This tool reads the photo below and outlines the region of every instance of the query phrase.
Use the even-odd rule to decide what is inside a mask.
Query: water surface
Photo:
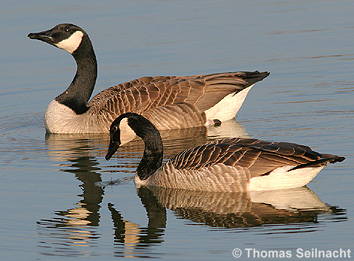
[[[354,27],[352,23],[354,5],[352,1],[301,0],[297,1],[139,1],[94,1],[76,2],[63,0],[59,2],[35,1],[24,3],[3,2],[0,12],[0,26],[2,34],[0,69],[0,161],[1,169],[0,198],[2,222],[0,228],[0,260],[62,260],[64,256],[85,259],[113,260],[119,257],[161,258],[165,260],[233,260],[231,253],[234,248],[281,249],[309,248],[332,249],[353,247],[353,200],[354,196],[353,127],[354,111],[353,107]],[[346,156],[346,161],[328,167],[306,188],[284,191],[244,194],[203,193],[162,190],[136,189],[132,179],[144,146],[139,140],[129,143],[109,162],[104,160],[109,138],[105,135],[46,135],[43,126],[43,114],[49,101],[65,89],[74,75],[75,63],[69,55],[58,49],[26,37],[27,33],[47,29],[61,22],[72,22],[85,28],[93,41],[99,64],[99,76],[94,94],[112,85],[146,75],[186,75],[227,71],[250,70],[270,71],[271,75],[252,89],[236,120],[212,129],[197,128],[189,130],[164,133],[166,159],[182,149],[219,137],[230,136],[252,137],[278,141],[286,141],[309,145],[315,150]]]

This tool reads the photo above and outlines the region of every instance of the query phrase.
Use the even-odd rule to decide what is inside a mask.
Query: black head
[[[59,24],[49,30],[36,33],[31,33],[27,35],[31,39],[37,39],[55,46],[59,48],[63,49],[72,54],[74,52],[78,49],[84,37],[87,37],[87,35],[83,29],[75,25],[71,24]]]
[[[129,112],[121,115],[115,119],[112,123],[110,127],[110,142],[108,151],[106,156],[106,160],[109,160],[117,150],[121,144],[121,137],[120,139],[121,134],[120,127],[122,123],[126,120],[126,124],[141,138],[142,138],[145,142],[147,138],[151,142],[158,140],[159,141],[161,140],[160,135],[158,131],[154,125],[148,120],[139,114]]]
[[[123,119],[122,117],[118,117],[116,120],[114,120],[110,127],[110,141],[108,151],[105,157],[106,160],[109,160],[114,154],[117,150],[121,144],[120,134],[120,130],[119,126],[122,119]]]

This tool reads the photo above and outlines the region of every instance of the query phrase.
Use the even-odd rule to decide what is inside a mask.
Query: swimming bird
[[[120,146],[120,129],[123,124],[129,126],[145,143],[144,153],[136,171],[135,182],[137,186],[154,186],[201,191],[224,192],[237,192],[270,190],[302,187],[308,183],[329,163],[343,162],[344,157],[328,154],[317,153],[307,146],[284,142],[270,142],[256,139],[244,138],[228,138],[220,139],[182,151],[163,164],[163,144],[158,130],[151,122],[142,116],[135,113],[124,113],[113,121],[110,130],[110,142],[106,158],[110,159]]]
[[[164,76],[144,77],[114,86],[101,92],[89,100],[95,85],[97,74],[97,62],[92,43],[87,33],[81,27],[71,24],[60,24],[49,30],[28,34],[29,39],[37,39],[67,51],[74,57],[77,65],[76,75],[67,89],[53,100],[49,104],[45,114],[45,125],[48,133],[108,133],[112,121],[121,114],[129,111],[141,114],[150,120],[160,130],[179,129],[200,126],[206,126],[222,121],[233,119],[240,108],[248,92],[255,83],[262,80],[270,74],[266,72],[248,72],[242,71],[189,76]],[[126,126],[121,129],[123,135],[133,135],[125,132]]]

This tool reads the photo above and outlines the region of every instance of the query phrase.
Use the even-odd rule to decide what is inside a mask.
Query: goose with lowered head
[[[32,39],[37,39],[67,51],[74,57],[77,65],[76,75],[68,88],[53,100],[50,103],[45,114],[45,124],[47,132],[52,133],[108,133],[111,122],[120,115],[129,111],[141,114],[154,123],[159,130],[168,130],[210,125],[217,121],[224,121],[234,118],[241,106],[248,92],[255,83],[262,80],[270,74],[266,72],[233,72],[188,76],[164,76],[144,77],[114,86],[101,92],[89,100],[95,85],[97,73],[97,64],[94,50],[88,34],[81,28],[72,24],[60,24],[49,30],[37,33],[31,33],[27,36]],[[133,135],[126,131],[127,126],[122,127],[122,135]]]
[[[284,142],[271,142],[255,139],[233,138],[226,138],[212,141],[206,144],[188,149],[177,154],[172,158],[162,165],[163,153],[163,145],[159,132],[151,122],[142,116],[135,113],[124,113],[114,120],[110,128],[110,142],[106,160],[110,159],[120,146],[121,128],[122,124],[129,127],[145,142],[145,151],[136,171],[135,182],[138,186],[157,186],[170,188],[194,190],[201,191],[230,192],[256,191],[294,188],[303,186],[310,182],[328,163],[342,162],[346,158],[330,154],[322,154],[314,151],[306,146]]]

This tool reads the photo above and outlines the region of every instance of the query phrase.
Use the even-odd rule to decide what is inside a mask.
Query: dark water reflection
[[[104,189],[96,185],[97,182],[101,182],[101,175],[97,172],[101,170],[98,166],[97,158],[82,153],[83,156],[73,157],[71,153],[75,153],[76,150],[83,150],[80,146],[70,152],[71,156],[65,166],[61,171],[71,173],[81,183],[79,186],[83,192],[77,196],[81,199],[77,202],[74,202],[74,207],[63,210],[54,210],[54,217],[41,219],[37,222],[38,226],[38,231],[40,239],[39,247],[42,248],[41,252],[45,255],[59,255],[70,256],[81,255],[85,253],[79,247],[86,247],[94,245],[100,236],[95,227],[99,226],[101,217],[100,212],[101,204],[104,194]]]
[[[148,222],[147,227],[143,227],[124,219],[118,210],[110,203],[108,205],[109,210],[110,210],[115,232],[114,234],[115,256],[122,257],[148,257],[146,249],[154,245],[164,242],[163,236],[165,231],[167,218],[166,215],[166,210],[154,197],[151,191],[147,189],[139,189],[137,192],[146,211]]]
[[[321,201],[315,193],[306,187],[296,189],[264,192],[240,193],[221,193],[186,191],[162,188],[143,188],[137,189],[137,194],[146,212],[147,226],[143,226],[125,219],[117,204],[103,203],[106,185],[120,184],[121,177],[116,181],[103,181],[105,173],[124,174],[127,181],[133,186],[132,178],[141,156],[143,148],[142,142],[138,140],[133,141],[120,149],[119,153],[110,165],[105,165],[99,161],[105,154],[109,138],[105,135],[96,135],[88,138],[75,135],[50,135],[45,138],[50,159],[58,164],[60,171],[71,174],[79,181],[82,193],[78,195],[79,199],[73,203],[74,207],[63,210],[49,210],[51,217],[44,217],[37,222],[39,239],[38,245],[43,255],[57,255],[70,256],[93,255],[91,246],[97,246],[102,238],[99,228],[103,219],[111,218],[113,231],[112,240],[114,256],[121,257],[152,257],[157,256],[149,249],[164,242],[165,231],[167,227],[167,211],[171,211],[179,219],[183,219],[187,225],[199,225],[217,229],[225,229],[237,232],[246,231],[253,228],[263,228],[259,233],[272,234],[283,234],[313,232],[319,230],[320,226],[319,216],[324,217],[326,222],[335,221],[343,221],[347,219],[345,210],[331,206]],[[247,136],[242,126],[234,122],[229,125],[236,129],[217,129],[209,130],[202,128],[163,133],[166,155],[166,159],[183,149],[203,143],[207,140],[233,133],[237,130],[241,130],[240,136]],[[100,214],[103,210],[109,210],[110,216]]]

